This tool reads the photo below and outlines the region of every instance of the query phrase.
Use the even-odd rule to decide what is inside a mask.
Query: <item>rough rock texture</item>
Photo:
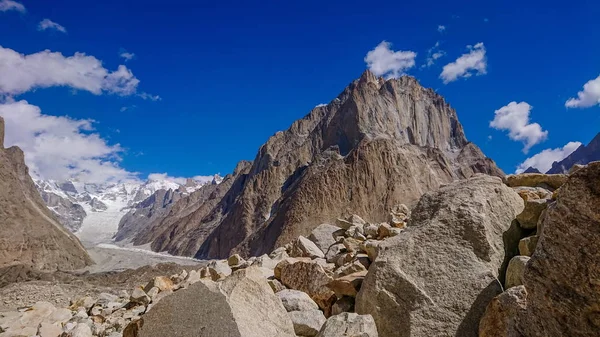
[[[447,185],[438,191],[425,194],[413,211],[408,226],[401,235],[388,239],[380,244],[378,257],[371,266],[356,300],[356,313],[370,314],[374,317],[380,336],[418,337],[423,336],[477,336],[478,323],[489,301],[503,290],[498,279],[505,257],[503,235],[509,228],[515,216],[523,210],[523,201],[516,192],[504,185],[500,178],[483,175],[478,175],[469,179]]]
[[[600,161],[600,132],[590,142],[588,145],[582,145],[576,150],[568,156],[559,162],[554,162],[551,168],[547,173],[550,174],[567,173],[576,165],[584,165],[594,161]]]
[[[29,175],[22,150],[16,146],[6,149],[0,146],[0,268],[17,264],[29,265],[39,270],[67,270],[81,268],[93,263],[78,239],[62,226],[51,211],[46,207],[32,180]],[[4,135],[4,121],[0,116],[0,134]]]
[[[566,174],[554,174],[550,175],[535,173],[523,173],[521,174],[509,175],[505,177],[506,184],[510,187],[537,187],[548,188],[554,190],[558,188],[563,185],[566,181],[568,177]]]
[[[496,297],[490,303],[479,325],[479,337],[524,337],[516,328],[516,323],[515,318],[524,313],[526,308],[526,303],[527,293],[524,286],[518,286],[509,289]]]
[[[240,189],[251,166],[251,162],[241,161],[237,166],[232,174],[226,176],[220,184],[212,184],[204,186],[173,204],[164,217],[160,216],[150,222],[140,225],[141,230],[134,236],[132,241],[136,245],[151,243],[151,248],[156,251],[168,251],[172,254],[194,256],[206,238],[220,222],[235,200],[237,193]],[[232,254],[228,254],[222,258],[228,257]]]
[[[286,289],[277,293],[285,308],[288,312],[295,311],[303,311],[318,310],[318,305],[304,292],[296,290],[290,289]]]
[[[156,233],[146,235],[136,243],[153,242],[152,248],[180,255],[194,255],[199,258],[226,258],[234,252],[246,257],[261,255],[287,243],[301,235],[308,236],[314,228],[323,223],[332,223],[335,219],[353,212],[363,215],[374,222],[386,221],[392,208],[398,204],[413,205],[422,194],[457,179],[469,177],[478,172],[501,176],[502,172],[473,144],[468,142],[454,110],[433,90],[423,88],[414,78],[406,77],[384,81],[367,71],[327,105],[314,108],[307,116],[293,123],[288,130],[276,133],[260,149],[250,168],[229,184],[229,190],[220,201],[188,214],[189,220],[175,221],[166,219],[161,226],[155,226]]]
[[[527,263],[530,259],[528,256],[514,256],[510,261],[507,268],[506,273],[505,288],[509,288],[521,285],[523,284],[524,271]]]
[[[273,293],[266,280],[257,268],[250,267],[235,272],[223,281],[218,283],[206,280],[202,280],[190,286],[184,291],[180,291],[164,298],[151,309],[143,318],[143,325],[139,334],[140,337],[158,337],[171,336],[186,337],[209,336],[254,337],[295,337],[293,324],[279,298]]]
[[[521,318],[519,328],[528,337],[539,336],[555,337],[562,336],[582,336],[586,337],[597,336],[600,328],[600,250],[598,245],[600,238],[600,162],[594,162],[574,173],[559,190],[556,203],[548,208],[543,224],[544,229],[540,237],[535,251],[525,270],[524,283],[527,293],[527,314]]]
[[[327,320],[317,335],[317,337],[378,337],[379,335],[373,319],[370,315],[359,315],[355,313],[343,313],[331,317]]]
[[[320,310],[308,310],[306,311],[297,311],[289,312],[290,317],[292,321],[296,335],[304,337],[311,337],[317,335],[323,325],[326,321],[326,318]]]

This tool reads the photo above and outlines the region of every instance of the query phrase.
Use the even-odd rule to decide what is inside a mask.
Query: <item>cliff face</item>
[[[215,216],[208,220],[198,217],[188,225],[187,240],[196,251],[181,248],[176,238],[160,240],[160,246],[154,241],[153,248],[165,249],[174,254],[194,255],[199,258],[225,257],[233,252],[256,255],[270,251],[300,235],[306,235],[318,225],[352,212],[363,215],[371,221],[387,220],[391,208],[398,203],[413,204],[424,192],[438,188],[442,184],[468,177],[478,172],[499,175],[504,175],[474,144],[468,142],[454,110],[433,90],[423,88],[414,78],[408,77],[385,81],[367,71],[328,105],[315,108],[305,117],[293,123],[287,131],[276,133],[262,146],[247,173],[239,175],[232,184]]]
[[[0,267],[18,264],[25,264],[41,270],[66,270],[80,268],[93,263],[78,239],[61,225],[50,210],[46,207],[32,180],[29,175],[22,150],[15,146],[5,149],[3,145],[4,127],[4,121],[0,116]]]
[[[576,150],[560,162],[554,162],[551,168],[546,174],[553,174],[568,173],[571,168],[572,167],[577,164],[581,165],[585,165],[591,162],[600,160],[600,132],[592,140],[588,145],[582,145]]]

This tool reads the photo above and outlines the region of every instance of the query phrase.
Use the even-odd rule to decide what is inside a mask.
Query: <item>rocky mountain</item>
[[[406,76],[397,79],[383,80],[366,71],[360,78],[354,81],[335,99],[326,105],[316,107],[305,117],[293,123],[288,130],[276,133],[260,149],[253,163],[238,169],[227,184],[220,187],[208,204],[194,206],[197,210],[186,209],[183,216],[172,209],[159,226],[149,226],[150,230],[133,240],[138,244],[151,243],[153,250],[203,258],[226,257],[233,251],[245,255],[259,255],[285,243],[300,235],[306,235],[318,225],[353,212],[362,214],[374,221],[388,221],[392,207],[401,202],[412,206],[422,194],[455,180],[469,177],[479,172],[503,177],[502,171],[473,144],[467,141],[455,111],[434,90],[423,88],[414,78]]]
[[[70,231],[74,232],[86,243],[105,243],[110,241],[117,231],[118,225],[124,215],[139,203],[153,196],[155,192],[160,191],[164,193],[176,191],[180,195],[186,195],[202,187],[205,182],[188,179],[184,185],[168,180],[149,180],[145,182],[126,182],[110,184],[97,184],[81,182],[76,179],[65,181],[60,181],[36,179],[35,184],[40,194],[48,207]],[[217,174],[212,182],[218,183],[221,179]]]
[[[0,116],[0,267],[20,264],[27,265],[39,270],[67,270],[81,268],[93,263],[78,239],[66,229],[46,206],[29,174],[28,169],[24,161],[24,154],[21,149],[15,146],[5,149],[3,144],[4,134],[4,121]]]
[[[582,145],[572,153],[564,159],[559,162],[554,162],[551,168],[547,173],[550,174],[566,173],[575,165],[583,165],[587,164],[591,162],[600,160],[600,133],[598,133],[590,142],[588,145]]]

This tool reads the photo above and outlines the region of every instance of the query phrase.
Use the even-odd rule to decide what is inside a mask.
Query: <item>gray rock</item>
[[[332,307],[332,311],[331,313],[332,315],[336,315],[340,314],[344,312],[353,312],[354,310],[355,300],[353,297],[345,296],[336,301]]]
[[[92,333],[91,329],[88,325],[83,323],[79,323],[74,329],[70,331],[69,336],[70,337],[92,337]]]
[[[435,192],[426,193],[413,210],[407,229],[400,235],[383,241],[380,245],[379,255],[371,265],[356,300],[356,313],[372,315],[382,336],[417,337],[447,336],[476,337],[479,320],[490,300],[503,290],[497,278],[505,256],[503,233],[509,229],[513,220],[523,209],[523,201],[516,192],[504,185],[499,178],[482,175],[477,175],[469,179],[452,183]]]
[[[304,336],[309,337],[316,336],[326,320],[325,316],[323,314],[320,310],[314,309],[315,310],[299,311],[293,311],[288,313],[292,321],[294,328],[295,334],[299,336]]]
[[[520,240],[518,248],[519,248],[519,254],[525,256],[531,256],[536,248],[539,237],[537,235],[533,235],[522,239]]]
[[[292,257],[301,257],[320,258],[324,258],[325,256],[322,250],[312,241],[308,239],[303,236],[299,236],[296,240],[293,241],[292,247],[290,255]]]
[[[378,337],[378,333],[377,328],[373,319],[370,315],[359,315],[355,313],[343,313],[328,318],[317,335],[317,337],[340,337],[345,336],[368,337]],[[388,336],[397,336],[398,332],[395,333]]]
[[[295,337],[294,330],[292,322],[279,298],[274,294],[260,271],[255,266],[244,269],[240,269],[222,281],[216,282],[204,279],[190,286],[185,290],[176,292],[172,295],[163,299],[144,315],[139,337],[161,337],[170,336],[187,337],[210,336],[251,337]]]
[[[321,224],[314,229],[308,237],[312,241],[319,247],[322,252],[327,253],[330,247],[336,243],[333,234],[341,228],[328,224]]]
[[[282,302],[285,308],[288,312],[297,311],[303,311],[318,310],[319,308],[317,304],[304,292],[296,290],[290,289],[286,289],[280,291],[276,294]]]

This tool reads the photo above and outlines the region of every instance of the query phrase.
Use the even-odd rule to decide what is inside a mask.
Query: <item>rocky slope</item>
[[[304,118],[295,122],[287,131],[275,133],[261,148],[248,171],[236,177],[223,199],[210,211],[205,206],[199,215],[189,214],[194,221],[167,218],[160,227],[154,226],[156,230],[146,233],[140,243],[151,243],[154,250],[165,250],[178,255],[193,255],[199,258],[224,257],[235,251],[249,256],[260,254],[292,240],[299,235],[306,235],[319,224],[353,212],[365,215],[374,221],[388,220],[390,210],[398,203],[414,204],[422,194],[452,181],[469,177],[478,172],[501,176],[502,172],[473,144],[468,142],[454,110],[434,90],[422,88],[412,76],[384,81],[367,71],[361,77],[353,82],[335,99],[327,105],[316,107]]]
[[[29,265],[36,269],[45,270],[66,270],[80,268],[93,263],[78,239],[62,226],[52,212],[46,207],[33,182],[24,161],[24,155],[20,148],[15,146],[5,149],[3,144],[4,134],[4,120],[0,117],[0,267],[18,264]]]
[[[547,173],[552,174],[567,173],[573,166],[578,165],[583,165],[587,164],[591,162],[600,160],[600,132],[592,140],[588,145],[582,145],[576,150],[560,162],[554,162],[551,168]]]

